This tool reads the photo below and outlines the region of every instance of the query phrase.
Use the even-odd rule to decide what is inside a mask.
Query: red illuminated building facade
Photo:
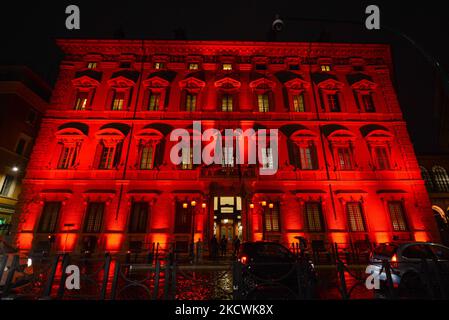
[[[365,44],[287,43],[192,41],[83,40],[58,40],[65,55],[49,109],[44,117],[23,185],[23,189],[14,237],[20,249],[27,250],[48,246],[55,251],[125,252],[137,248],[147,249],[154,242],[163,247],[174,242],[179,250],[187,249],[192,240],[239,236],[243,240],[272,240],[290,244],[298,236],[343,245],[363,239],[378,243],[395,240],[438,240],[438,234],[430,203],[392,82],[392,62],[388,45]],[[235,150],[224,150],[232,161],[219,165],[193,165],[191,157],[185,157],[179,166],[170,161],[170,150],[175,143],[169,137],[173,129],[184,128],[192,132],[192,120],[201,120],[203,129],[279,129],[279,169],[275,175],[260,175],[259,165],[238,165],[232,162]],[[269,159],[273,150],[268,147],[265,151]]]

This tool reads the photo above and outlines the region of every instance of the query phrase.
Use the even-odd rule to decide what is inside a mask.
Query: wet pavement
[[[168,299],[172,298],[180,300],[229,300],[233,298],[233,278],[231,260],[220,260],[212,263],[205,261],[203,263],[178,265],[175,270],[176,282],[172,287],[173,281],[166,281],[166,275],[162,271],[159,278],[156,277],[154,266],[144,265],[140,271],[138,268],[122,270],[117,278],[115,299]],[[81,285],[82,289],[78,292],[65,290],[62,299],[98,299],[101,295],[101,286],[104,281],[104,273],[102,269],[102,263],[98,262],[95,266],[90,264],[89,268],[80,267],[81,273]],[[317,265],[316,270],[318,275],[317,292],[318,299],[342,299],[341,289],[341,281],[338,277],[336,265]],[[364,286],[365,273],[364,275],[365,266],[349,266],[352,275],[345,273],[345,282],[351,299],[373,299],[375,294]],[[38,278],[34,285],[33,290],[26,290],[29,298],[38,297],[42,292],[45,282],[45,276],[48,271],[48,266],[40,270],[42,278]],[[115,267],[115,261],[112,261],[107,279],[105,299],[111,299],[111,293]],[[52,298],[57,297],[61,275],[61,270],[59,266],[52,287]],[[89,276],[82,275],[89,272]]]

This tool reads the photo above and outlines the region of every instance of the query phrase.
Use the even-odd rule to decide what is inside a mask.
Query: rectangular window
[[[124,105],[125,101],[125,92],[119,91],[115,91],[113,100],[112,105],[112,110],[117,111],[123,110]]]
[[[233,111],[233,96],[228,94],[224,94],[226,95],[223,95],[221,101],[222,111],[226,112],[230,112]]]
[[[388,202],[388,207],[392,225],[394,231],[407,231],[408,229],[403,208],[403,204],[399,201],[390,201],[392,202]]]
[[[97,65],[97,63],[95,62],[90,62],[87,64],[87,68],[90,69],[96,69]]]
[[[190,63],[188,67],[189,70],[198,70],[199,68],[199,64],[197,63]]]
[[[322,72],[327,72],[331,71],[331,66],[329,65],[321,65],[321,67],[320,67]]]
[[[337,150],[338,162],[340,170],[351,170],[353,169],[351,151],[349,147],[338,147]]]
[[[27,141],[25,139],[21,138],[20,138],[17,144],[16,149],[16,153],[19,155],[23,155],[27,146]]]
[[[232,64],[228,63],[224,63],[222,66],[222,70],[228,71],[232,70]]]
[[[323,232],[324,230],[324,226],[322,214],[322,210],[321,203],[317,202],[306,202],[305,205],[305,214],[306,218],[307,228],[309,232]]]
[[[267,65],[262,63],[258,64],[255,65],[255,70],[265,70],[267,69]]]
[[[99,233],[101,230],[105,204],[104,202],[90,202],[88,205],[86,215],[84,228],[84,232],[87,233]]]
[[[100,161],[99,165],[99,169],[112,169],[113,167],[114,160],[116,149],[116,147],[112,146],[103,146],[101,153]]]
[[[121,62],[120,64],[120,68],[127,69],[131,68],[131,62]]]
[[[280,225],[279,221],[280,217],[279,203],[274,203],[269,205],[269,206],[265,208],[265,231],[268,232],[279,232],[280,230]],[[272,208],[269,207],[272,206]]]
[[[268,112],[270,111],[269,100],[269,96],[266,92],[265,94],[258,94],[257,97],[258,106],[259,112]]]
[[[305,112],[305,105],[304,100],[304,96],[301,92],[301,94],[293,95],[293,103],[294,111],[297,112]]]
[[[295,70],[295,71],[300,69],[299,64],[290,64],[289,67],[290,70]]]
[[[363,105],[366,112],[375,112],[375,108],[373,98],[371,94],[362,94],[361,96]]]
[[[85,91],[79,91],[77,94],[74,109],[77,110],[84,110],[86,109],[89,97],[89,93]]]
[[[175,223],[175,233],[189,233],[191,232],[192,220],[192,210],[190,206],[186,203],[187,205],[186,207],[183,202],[176,202]]]
[[[274,164],[272,148],[261,148],[262,160],[262,162],[263,168],[268,169],[274,169]]]
[[[186,96],[185,107],[185,111],[186,111],[190,112],[195,111],[196,107],[197,97],[195,94],[187,93]]]
[[[155,62],[154,65],[154,69],[163,69],[165,68],[165,64],[162,62]]]
[[[5,175],[3,180],[2,185],[0,189],[0,195],[6,197],[8,197],[10,193],[12,193],[13,192],[12,187],[15,177],[10,175]]]
[[[299,147],[300,165],[300,169],[303,170],[314,170],[316,166],[315,167],[314,158],[314,147],[310,146],[306,146],[308,147]]]
[[[225,167],[234,167],[234,148],[232,147],[228,147],[224,146],[222,150],[223,150],[222,166]]]
[[[146,233],[147,229],[147,225],[149,209],[149,205],[148,202],[134,202],[132,205],[129,226],[129,232],[132,233]]]
[[[374,147],[374,151],[375,159],[378,171],[379,170],[386,170],[390,169],[390,165],[389,160],[387,148],[383,146],[376,146],[378,147]]]
[[[142,147],[141,155],[140,168],[142,170],[148,170],[153,169],[154,149],[152,145],[146,145]]]
[[[365,224],[362,211],[362,206],[360,202],[349,202],[346,204],[348,224],[350,231],[355,232],[365,232]]]
[[[338,94],[336,93],[334,94],[329,94],[327,95],[328,99],[328,103],[329,109],[331,112],[339,112],[341,111]]]
[[[184,170],[189,170],[193,169],[193,148],[191,147],[189,148],[183,148],[182,151],[182,156],[181,169]]]
[[[38,231],[40,233],[54,233],[56,230],[57,223],[59,214],[61,207],[61,202],[45,202],[42,212],[39,224]]]
[[[148,110],[151,111],[156,111],[159,109],[160,97],[161,97],[160,93],[152,92],[150,92],[150,94],[148,104]]]
[[[71,168],[75,165],[77,157],[78,151],[78,146],[72,145],[68,146],[64,145],[62,148],[60,156],[58,163],[58,169],[67,169]]]

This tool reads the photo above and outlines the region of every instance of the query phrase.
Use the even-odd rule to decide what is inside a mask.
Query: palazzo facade
[[[357,241],[383,242],[406,240],[438,240],[438,232],[426,190],[392,82],[393,68],[389,46],[374,44],[296,43],[266,42],[127,40],[58,40],[58,44],[65,54],[49,108],[44,117],[23,183],[14,236],[17,245],[23,250],[51,250],[57,252],[124,252],[149,248],[156,242],[162,249],[172,242],[180,252],[187,249],[192,241],[208,241],[212,237],[232,239],[237,236],[243,241],[270,240],[289,245],[299,236],[329,244],[338,243],[344,246]],[[172,130],[183,128],[194,136],[193,121],[201,121],[202,129],[278,129],[278,151],[279,167],[275,175],[260,175],[260,164],[237,164],[235,160],[236,147],[223,149],[223,164],[193,164],[192,153],[183,150],[181,164],[171,162],[170,153],[177,141],[169,140]],[[261,151],[270,166],[276,150],[268,146]],[[242,153],[252,152],[246,140]]]

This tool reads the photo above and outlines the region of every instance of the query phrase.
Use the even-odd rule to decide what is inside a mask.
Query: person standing
[[[226,255],[227,244],[227,240],[228,241],[224,235],[223,235],[220,243],[221,249],[221,254],[222,256]]]
[[[215,235],[214,234],[211,240],[210,247],[210,256],[212,260],[215,260],[218,254],[218,245],[219,247],[218,241]]]
[[[233,244],[234,246],[234,253],[233,251],[234,256],[237,256],[239,251],[240,245],[240,240],[238,236],[235,236]]]

